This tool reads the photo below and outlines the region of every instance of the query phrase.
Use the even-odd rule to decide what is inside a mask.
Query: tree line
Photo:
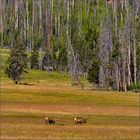
[[[23,71],[26,72],[25,68],[45,70],[53,70],[71,73],[73,81],[80,81],[80,76],[84,75],[88,78],[89,82],[96,85],[101,88],[107,89],[109,88],[121,91],[127,91],[132,87],[139,88],[140,78],[140,1],[138,0],[66,0],[0,0],[0,37],[1,47],[7,47],[11,50],[6,72],[16,83],[20,78]]]

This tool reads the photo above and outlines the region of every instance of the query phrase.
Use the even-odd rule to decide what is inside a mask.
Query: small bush
[[[128,90],[140,91],[140,83],[132,83],[129,87],[128,85]]]

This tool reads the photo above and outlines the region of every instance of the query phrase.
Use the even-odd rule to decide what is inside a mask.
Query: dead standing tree
[[[80,82],[79,75],[78,60],[78,55],[74,52],[73,45],[71,39],[71,31],[70,33],[71,29],[70,20],[71,16],[72,4],[70,0],[69,0],[66,2],[67,6],[66,4],[67,10],[67,20],[66,29],[67,33],[66,31],[67,37],[67,42],[66,46],[67,52],[68,62],[70,74],[71,74],[74,82]]]
[[[1,47],[3,47],[4,33],[4,5],[5,5],[3,0],[1,0],[0,3],[0,26],[1,40]]]
[[[47,11],[47,15],[46,13],[47,17],[47,49],[50,54],[51,52],[52,46],[51,48],[52,44],[52,25],[53,11],[53,0],[49,0],[47,4],[48,4]]]
[[[100,86],[103,88],[107,88],[110,86],[111,78],[112,80],[111,70],[108,66],[109,62],[109,55],[111,54],[112,50],[112,40],[110,32],[109,27],[102,27],[102,31],[100,37],[100,51],[99,55],[101,66],[100,64],[99,80]]]

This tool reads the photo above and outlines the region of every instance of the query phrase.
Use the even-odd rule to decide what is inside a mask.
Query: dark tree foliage
[[[94,52],[96,52],[93,56],[93,58],[90,67],[89,65],[88,73],[88,77],[87,77],[89,82],[95,84],[99,84],[99,77],[100,63],[99,58],[95,55],[98,51],[98,49],[94,49],[97,50]]]
[[[58,70],[64,70],[62,71],[66,70],[67,66],[67,53],[66,48],[63,47],[63,49],[61,49],[59,54],[58,57],[57,66]]]
[[[48,52],[47,51],[43,58],[42,63],[42,69],[45,70],[52,71],[54,68],[54,61],[52,55]]]
[[[39,60],[38,62],[39,52],[35,49],[34,49],[31,54],[31,59],[30,57],[31,61],[31,69],[39,69]]]
[[[86,40],[87,40],[89,52],[87,56],[88,56],[90,61],[90,59],[93,60],[89,63],[91,63],[88,70],[88,78],[87,78],[90,83],[99,84],[99,77],[100,63],[98,55],[99,54],[98,43],[99,35],[98,31],[94,29],[95,30],[89,29],[88,36]]]
[[[93,61],[91,66],[90,67],[88,71],[88,80],[90,83],[99,84],[99,79],[98,81],[99,77],[99,63],[96,59],[95,61]]]
[[[40,38],[36,36],[33,38],[35,38],[34,41],[34,46],[32,47],[34,47],[31,53],[31,59],[30,57],[31,61],[31,69],[39,69],[39,58],[38,60],[39,56],[39,49],[41,45],[41,38]]]
[[[27,64],[27,56],[25,46],[23,42],[19,39],[15,39],[14,44],[13,42],[13,47],[11,49],[10,57],[8,58],[6,70],[5,71],[9,78],[11,78],[14,82],[14,83],[18,84],[23,76],[23,73],[28,73],[26,72]]]

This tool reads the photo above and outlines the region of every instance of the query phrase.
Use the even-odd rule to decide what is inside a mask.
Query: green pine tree
[[[14,83],[18,84],[23,76],[23,73],[27,72],[26,73],[28,72],[26,71],[27,65],[27,58],[26,49],[24,44],[22,40],[17,38],[16,38],[14,42],[13,43],[13,47],[11,49],[10,55],[7,62],[7,66],[5,72],[8,76],[10,78],[14,81]]]

